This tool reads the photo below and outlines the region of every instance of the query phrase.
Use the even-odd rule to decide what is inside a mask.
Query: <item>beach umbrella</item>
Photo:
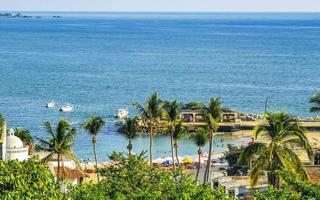
[[[185,157],[182,161],[186,164],[193,163],[193,159],[190,157]]]
[[[165,166],[169,166],[170,164],[170,162],[171,161],[167,160],[161,163],[163,164],[161,165]]]
[[[209,155],[207,154],[209,153],[204,152],[201,154],[201,157],[206,157],[207,159]]]

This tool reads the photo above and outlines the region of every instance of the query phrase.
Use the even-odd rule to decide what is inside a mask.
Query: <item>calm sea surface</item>
[[[23,127],[31,130],[34,136],[42,137],[46,135],[42,126],[44,121],[56,122],[61,118],[66,118],[77,127],[92,114],[102,115],[108,121],[108,125],[98,137],[98,150],[100,160],[106,160],[107,155],[113,151],[124,151],[127,144],[126,139],[116,133],[113,116],[116,110],[121,107],[129,107],[131,114],[135,112],[131,105],[133,101],[143,101],[154,91],[158,91],[161,97],[167,99],[177,99],[181,101],[206,101],[211,97],[222,96],[223,105],[236,110],[259,113],[263,112],[265,96],[269,98],[269,110],[286,110],[294,114],[308,116],[308,98],[320,87],[320,14],[236,14],[207,14],[187,13],[183,14],[167,13],[90,13],[25,13],[32,15],[42,15],[41,19],[12,19],[0,18],[0,111],[6,116],[11,127]],[[85,132],[80,131],[74,146],[75,152],[80,158],[91,157],[91,140]],[[49,99],[53,99],[58,103],[58,107],[65,103],[71,103],[76,107],[75,112],[66,114],[58,112],[58,108],[45,110],[44,105]],[[155,139],[155,151],[156,157],[170,154],[168,137],[160,136]],[[195,146],[184,140],[181,145],[181,155],[196,154]],[[148,148],[148,137],[139,137],[133,146],[137,152]],[[227,143],[239,144],[248,140],[239,141],[226,138],[223,143],[217,137],[215,150],[221,151]],[[61,19],[52,19],[51,15],[63,15]]]

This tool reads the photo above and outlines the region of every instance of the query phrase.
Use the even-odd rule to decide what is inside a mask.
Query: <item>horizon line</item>
[[[39,12],[48,13],[52,12],[57,13],[241,13],[268,13],[280,13],[278,14],[285,13],[304,13],[306,14],[311,13],[309,14],[319,13],[320,15],[320,10],[318,11],[249,11],[251,10],[245,11],[132,11],[126,10],[120,11],[122,10],[116,11],[98,11],[100,10],[94,11],[90,11],[86,10],[86,11],[79,10],[79,11],[55,10],[0,10],[0,12]]]

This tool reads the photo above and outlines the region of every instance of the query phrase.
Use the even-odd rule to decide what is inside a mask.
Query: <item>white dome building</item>
[[[10,128],[9,135],[7,138],[6,145],[6,160],[14,160],[23,161],[27,159],[28,159],[28,147],[24,147],[23,143],[20,138],[14,135],[14,130]]]

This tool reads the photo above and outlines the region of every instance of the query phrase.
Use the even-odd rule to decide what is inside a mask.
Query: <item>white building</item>
[[[14,130],[12,129],[9,130],[9,135],[6,140],[6,145],[5,158],[7,161],[12,160],[24,161],[24,160],[28,159],[28,147],[24,147],[23,143],[20,138],[14,135]]]

